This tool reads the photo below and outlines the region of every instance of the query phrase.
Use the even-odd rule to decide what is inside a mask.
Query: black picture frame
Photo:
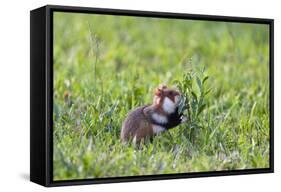
[[[44,186],[52,186],[75,185],[87,184],[108,183],[154,180],[188,178],[218,176],[265,173],[274,173],[274,81],[273,83],[274,75],[274,19],[269,19],[238,17],[188,14],[178,13],[156,12],[142,11],[81,7],[64,6],[50,5],[49,5],[30,11],[30,105],[30,179],[31,181]],[[52,177],[53,173],[53,142],[52,133],[53,75],[53,12],[92,13],[101,14],[149,17],[186,19],[231,22],[268,24],[270,29],[270,65],[269,63],[270,88],[270,167],[266,168],[239,170],[185,173],[158,175],[121,177],[92,179],[71,180],[59,181],[53,181]]]

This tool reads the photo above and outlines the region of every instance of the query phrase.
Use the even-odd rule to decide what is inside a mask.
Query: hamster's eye
[[[169,90],[168,95],[172,96],[174,94],[172,93],[174,92],[170,91]]]

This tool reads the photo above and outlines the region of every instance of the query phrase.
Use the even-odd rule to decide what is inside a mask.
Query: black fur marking
[[[167,123],[160,123],[151,118],[150,120],[151,120],[153,124],[161,126],[167,129],[170,129],[175,127],[179,125],[180,123],[181,125],[181,118],[183,114],[178,114],[178,108],[176,108],[175,112],[171,114],[170,113],[167,117],[167,121],[168,119]]]

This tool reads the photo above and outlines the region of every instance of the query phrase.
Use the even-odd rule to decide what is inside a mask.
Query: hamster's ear
[[[162,97],[163,90],[159,88],[156,88],[154,92],[155,95],[160,97],[161,95]]]
[[[168,87],[164,84],[160,84],[158,88],[162,90],[167,88]]]

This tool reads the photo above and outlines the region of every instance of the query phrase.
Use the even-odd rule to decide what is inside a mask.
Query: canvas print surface
[[[53,21],[53,181],[69,180],[184,173],[269,168],[270,141],[269,106],[269,25],[265,24],[242,23],[160,18],[54,12]]]

